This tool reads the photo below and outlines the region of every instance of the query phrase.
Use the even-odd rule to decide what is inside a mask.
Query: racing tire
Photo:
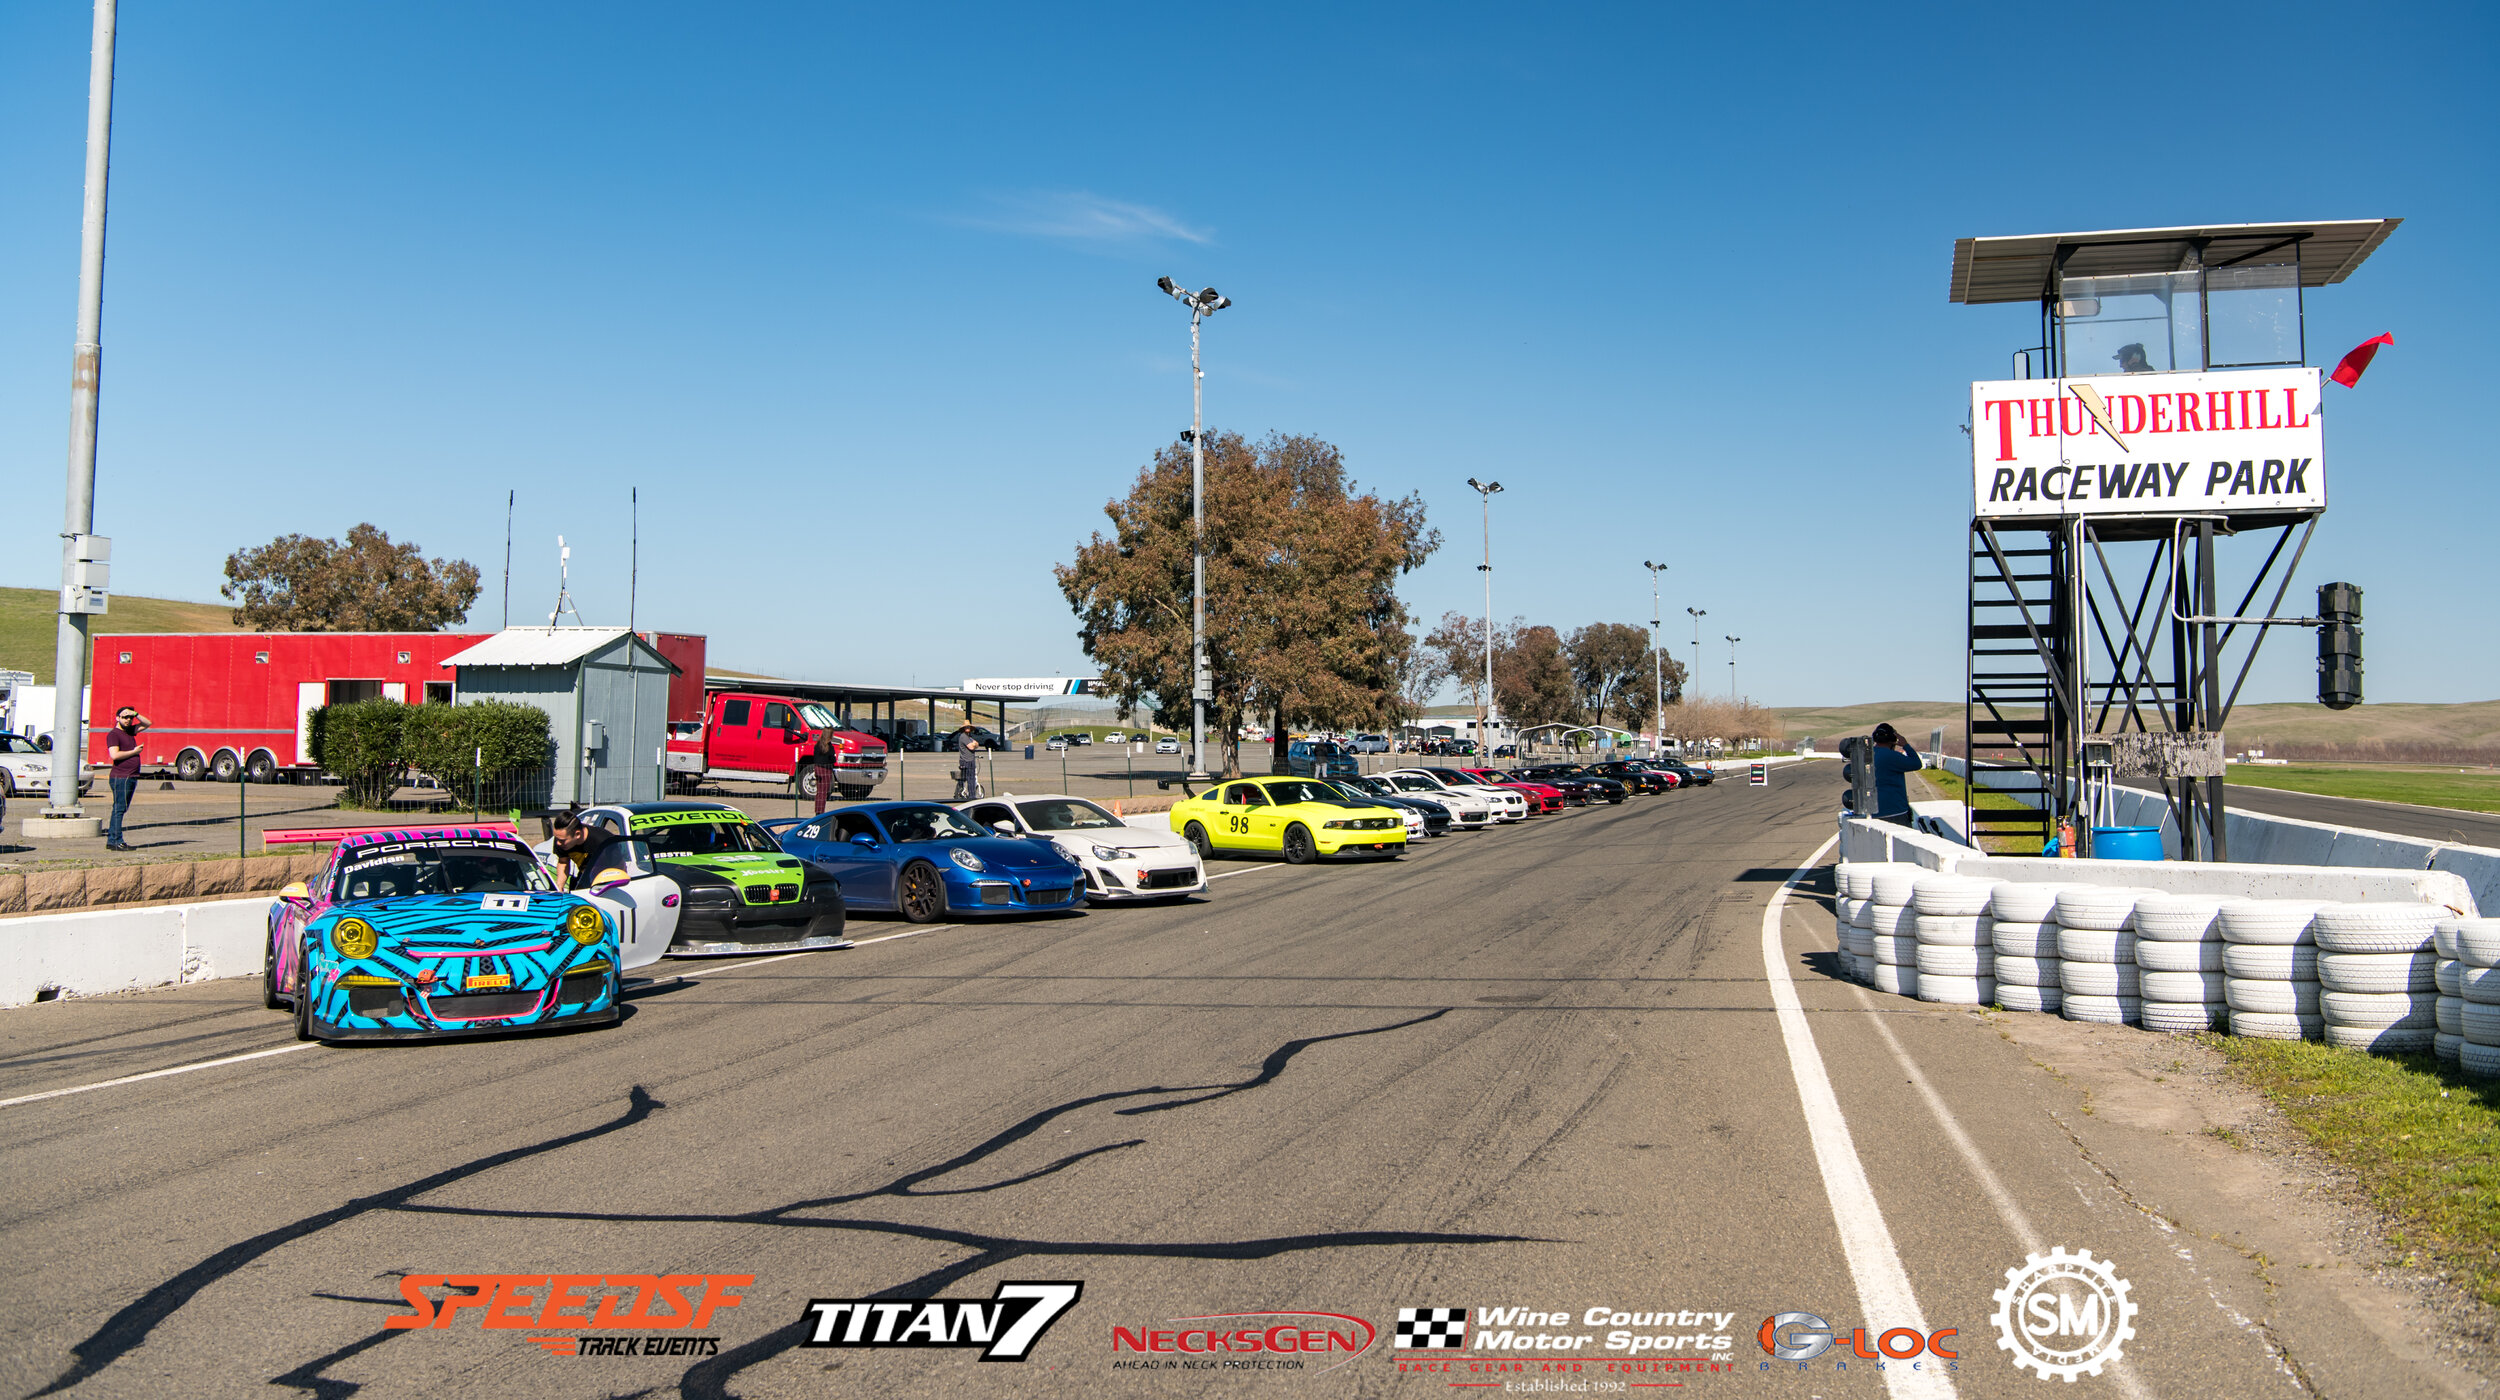
[[[2000,923],[2033,924],[2053,921],[2056,896],[2065,886],[2050,883],[2008,882],[1996,886],[1992,893],[1990,912]]]
[[[2096,886],[2072,886],[2060,891],[2056,901],[2055,922],[2067,929],[2114,932],[2131,928],[2134,905],[2141,893],[2130,887]]]
[[[2453,927],[2450,936],[2455,950],[2454,955],[2459,961],[2474,967],[2500,966],[2500,918],[2478,918],[2452,920]]]
[[[2218,896],[2156,894],[2142,897],[2136,904],[2134,928],[2140,939],[2169,942],[2190,942],[2220,938],[2216,926],[2224,899]]]
[[[1987,914],[1991,905],[1993,882],[1951,875],[1930,875],[1914,879],[1912,905],[1921,916],[1966,917]]]
[[[241,762],[231,750],[221,750],[209,761],[209,775],[214,782],[229,783],[238,781],[243,770]]]
[[[1864,926],[1879,935],[1914,936],[1916,929],[1916,913],[1907,906],[1878,903],[1870,906]]]
[[[946,901],[943,881],[934,867],[924,862],[915,862],[906,866],[898,878],[897,909],[910,922],[925,924],[936,922],[946,914]]]
[[[2314,1018],[2321,1016],[2320,985],[2314,981],[2279,981],[2225,977],[2225,1002],[2234,1012],[2300,1016]]]
[[[1996,1004],[2008,1010],[2053,1013],[2059,1012],[2062,1006],[2062,989],[2056,986],[2032,986],[2011,984],[1999,980],[1996,990]]]
[[[2118,998],[2130,1001],[2140,1000],[2140,973],[2134,964],[2065,960],[2060,967],[2061,985],[2069,1000],[2080,998]]]
[[[2224,969],[2225,945],[2217,939],[2196,941],[2153,941],[2140,934],[2136,949],[2136,961],[2139,967],[2149,972],[2186,972],[2221,973]]]
[[[2420,1029],[2428,1033],[2436,1025],[2436,995],[2406,992],[2366,993],[2321,991],[2321,1006],[2330,1025],[2356,1029]],[[2472,1020],[2466,1021],[2466,1033],[2472,1038]]]
[[[1921,974],[1923,987],[1926,978],[1994,981],[1995,961],[1993,948],[1922,943],[1916,952],[1914,961]],[[1938,1000],[1943,998],[1925,997],[1922,992],[1922,999]]]
[[[1313,863],[1317,858],[1316,846],[1308,829],[1300,823],[1293,823],[1283,834],[1281,845],[1283,857],[1287,864],[1304,865]]]
[[[2212,1003],[2194,1002],[2175,1003],[2147,1000],[2141,1006],[2141,1024],[2146,1030],[2177,1034],[2215,1030],[2228,1023],[2228,1010]]]
[[[2481,1004],[2500,1004],[2500,969],[2478,968],[2458,962],[2450,964],[2454,970],[2451,976],[2456,988],[2451,994],[2470,1002]]]
[[[2135,965],[2137,938],[2130,932],[2059,925],[2058,956],[2069,962],[2080,962]]]
[[[2317,977],[2317,951],[2313,945],[2232,944],[2224,947],[2223,970],[2234,979],[2281,981],[2315,981]]]
[[[1940,1004],[1977,1006],[1991,1004],[1996,996],[1996,984],[1992,976],[1971,977],[1930,974],[1922,971],[1918,978],[1916,996],[1921,1001]]]
[[[2352,954],[2409,952],[2434,946],[2434,928],[2446,912],[2441,906],[2420,903],[2348,904],[2329,904],[2316,912],[2314,937],[2318,946],[2327,952]]]
[[[2043,988],[2062,992],[2062,960],[2005,954],[2000,951],[1992,965],[2001,991],[2014,987]]]
[[[2278,1040],[2314,1040],[2323,1038],[2324,1020],[2319,1015],[2250,1011],[2234,1009],[2230,1019],[2230,1028],[2233,1034],[2246,1038]]]
[[[253,751],[243,770],[246,781],[256,785],[267,785],[277,780],[279,770],[273,756],[266,750]]]
[[[837,784],[836,789],[838,795],[847,800],[859,800],[869,798],[873,793],[873,787],[868,785],[855,785]]]
[[[2427,949],[2419,953],[2401,952],[2322,952],[2317,959],[2318,980],[2327,991],[2358,993],[2428,992],[2436,989],[2435,961]]]
[[[2099,1024],[2124,1025],[2139,1024],[2141,1019],[2141,1003],[2138,997],[2086,995],[2069,992],[2064,995],[2060,1009],[2063,1019]]]
[[[1214,859],[1215,853],[1207,832],[1200,823],[1193,821],[1186,824],[1182,834],[1202,862]]]
[[[261,978],[264,1009],[282,1009],[286,1003],[278,991],[275,955],[275,934],[264,939],[264,967]]]
[[[1985,915],[1968,916],[1920,912],[1914,916],[1914,929],[1918,941],[1923,944],[1942,946],[1993,948],[1993,920]]]
[[[2223,1004],[2226,997],[2226,978],[2221,972],[2177,971],[2141,972],[2139,979],[2143,1000],[2148,1003],[2185,1004]]]
[[[1871,983],[1877,990],[1898,995],[1915,996],[1918,989],[1919,976],[1916,967],[1883,963],[1879,961],[1873,969]]]
[[[297,982],[293,997],[293,1026],[295,1039],[300,1042],[312,1042],[318,1039],[313,1022],[309,982],[310,970],[310,948],[308,939],[305,955],[297,970]]]
[[[8,798],[17,797],[21,795],[15,785],[13,774],[6,770],[0,770],[0,798]]]
[[[824,790],[827,783],[827,775],[822,765],[804,764],[798,768],[794,777],[794,787],[799,798],[813,803]]]
[[[174,774],[177,779],[187,782],[199,782],[206,776],[208,767],[205,757],[196,748],[185,748],[175,759]]]
[[[2294,945],[2314,942],[2312,931],[2316,912],[2324,905],[2319,901],[2291,900],[2249,900],[2224,906],[2220,921],[2225,941],[2247,945]]]
[[[2054,960],[2059,959],[2058,928],[2055,924],[2027,923],[1998,921],[1992,927],[1991,942],[2001,957],[2006,955]]]
[[[1916,967],[1919,946],[1915,938],[1908,935],[1869,934],[1872,954],[1880,965]]]

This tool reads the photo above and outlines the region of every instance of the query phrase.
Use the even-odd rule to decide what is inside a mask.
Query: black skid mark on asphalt
[[[1211,1101],[1264,1086],[1281,1075],[1295,1056],[1310,1047],[1332,1041],[1387,1033],[1432,1021],[1448,1014],[1450,1008],[1444,1007],[1421,1016],[1382,1026],[1290,1041],[1267,1056],[1258,1075],[1237,1084],[1220,1086],[1203,1086],[1216,1090],[1196,1098],[1116,1110],[1122,1116],[1164,1111]]]
[[[635,1085],[625,1111],[608,1122],[548,1140],[494,1153],[376,1195],[353,1198],[341,1205],[231,1245],[149,1290],[72,1348],[73,1363],[51,1383],[29,1395],[28,1400],[56,1393],[78,1384],[144,1343],[155,1328],[208,1286],[227,1277],[281,1247],[373,1211],[404,1207],[412,1198],[516,1161],[561,1149],[634,1126],[663,1106],[643,1086]]]
[[[343,1400],[358,1393],[362,1388],[359,1383],[321,1375],[330,1366],[353,1357],[397,1336],[408,1335],[403,1331],[384,1330],[371,1335],[314,1359],[271,1379],[270,1384],[307,1392],[316,1400]]]

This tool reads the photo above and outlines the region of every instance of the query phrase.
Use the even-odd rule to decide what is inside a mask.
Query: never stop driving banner
[[[2318,398],[2322,376],[2312,367],[1976,382],[1972,387],[1975,516],[1985,518],[2073,515],[2231,513],[2323,510],[2326,505]],[[2097,392],[2117,441],[2103,431],[2079,389]]]

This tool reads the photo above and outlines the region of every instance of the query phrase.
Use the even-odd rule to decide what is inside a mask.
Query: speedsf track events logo
[[[413,1311],[386,1318],[385,1329],[450,1328],[463,1312],[475,1310],[480,1328],[563,1332],[528,1339],[552,1356],[700,1357],[719,1354],[718,1337],[689,1335],[707,1330],[719,1312],[744,1302],[738,1291],[753,1284],[755,1275],[623,1275],[412,1274],[401,1278],[400,1292]],[[428,1290],[445,1289],[439,1299]]]

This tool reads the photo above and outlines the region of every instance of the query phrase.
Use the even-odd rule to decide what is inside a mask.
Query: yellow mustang
[[[1396,857],[1406,846],[1404,815],[1388,806],[1357,806],[1327,784],[1304,778],[1268,777],[1231,780],[1177,803],[1170,815],[1170,828],[1186,837],[1204,859],[1222,851],[1281,853],[1287,862],[1299,865],[1338,855]]]

